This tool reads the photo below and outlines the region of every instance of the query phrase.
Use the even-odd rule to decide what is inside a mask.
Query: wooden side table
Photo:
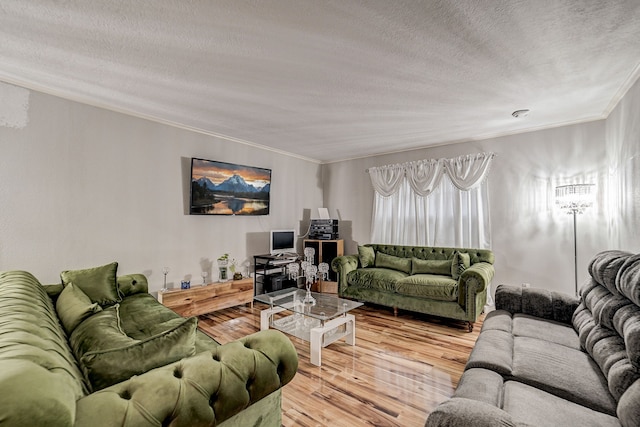
[[[242,304],[250,303],[253,309],[253,302],[254,290],[252,278],[244,278],[239,280],[233,280],[225,282],[217,282],[205,285],[199,285],[193,286],[189,289],[171,289],[164,292],[158,291],[158,301],[182,316],[187,317],[200,315],[227,308]]]

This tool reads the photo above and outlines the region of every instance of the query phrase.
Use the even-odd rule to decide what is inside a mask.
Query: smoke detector
[[[530,110],[528,109],[520,109],[522,110],[517,110],[512,113],[512,116],[515,118],[523,118],[528,116],[530,112]]]

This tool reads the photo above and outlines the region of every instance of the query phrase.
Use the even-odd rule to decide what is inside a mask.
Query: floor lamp
[[[574,248],[574,269],[575,291],[575,295],[578,296],[578,288],[577,249],[577,223],[576,218],[577,214],[582,214],[586,208],[593,206],[595,191],[595,184],[572,184],[570,185],[557,186],[555,190],[556,200],[556,204],[561,208],[567,211],[568,214],[573,214]]]

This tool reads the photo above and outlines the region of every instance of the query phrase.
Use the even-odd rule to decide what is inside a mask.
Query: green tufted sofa
[[[640,255],[619,251],[605,251],[596,255],[589,264],[590,277],[582,286],[579,298],[545,289],[500,285],[496,290],[496,310],[488,314],[453,397],[436,407],[427,420],[426,427],[462,427],[527,426],[640,427]]]
[[[223,346],[196,329],[197,318],[185,319],[160,304],[149,294],[145,276],[136,274],[114,277],[112,282],[117,284],[117,303],[100,306],[89,301],[89,313],[81,316],[81,322],[69,322],[70,316],[77,320],[78,304],[60,305],[73,291],[78,276],[71,276],[73,283],[42,286],[34,276],[25,271],[4,271],[0,276],[0,426],[226,426],[281,426],[281,388],[294,377],[298,366],[297,352],[287,337],[274,330],[258,332]],[[71,334],[66,330],[73,325]]]
[[[491,250],[475,249],[368,244],[358,247],[359,254],[336,257],[332,262],[332,268],[338,275],[338,294],[342,297],[393,307],[395,315],[399,309],[465,321],[470,332],[474,323],[482,312],[487,300],[487,290],[494,274],[494,256]]]

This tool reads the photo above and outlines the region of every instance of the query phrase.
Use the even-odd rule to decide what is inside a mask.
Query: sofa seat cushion
[[[121,327],[125,334],[137,339],[142,339],[149,336],[149,331],[157,325],[181,317],[171,310],[161,304],[151,295],[147,294],[135,294],[124,299],[119,306],[119,312]]]
[[[403,295],[413,296],[427,298],[444,301],[457,301],[458,297],[458,281],[451,278],[451,276],[427,274],[416,274],[398,280],[396,284],[396,292]]]
[[[121,327],[124,333],[132,338],[140,340],[146,339],[161,332],[168,330],[177,322],[181,322],[184,319],[173,311],[158,302],[154,297],[147,293],[142,294],[137,294],[124,298],[120,305],[119,314],[120,312]],[[196,353],[212,349],[219,346],[219,343],[199,330],[197,329],[195,347]]]
[[[608,384],[606,379],[593,359],[585,352],[568,348],[562,345],[529,337],[515,337],[514,342],[513,369],[512,373],[514,378],[555,395],[574,402],[611,415],[615,415],[617,403],[609,391]]]
[[[460,380],[454,397],[484,403],[491,406],[484,409],[489,410],[493,407],[500,408],[507,412],[513,421],[528,425],[545,426],[565,425],[596,426],[620,426],[618,420],[612,416],[566,400],[531,386],[519,382],[506,379],[498,373],[485,369],[476,368],[466,370]]]
[[[609,391],[607,382],[596,363],[586,352],[547,340],[524,336],[518,336],[502,329],[506,325],[493,320],[488,323],[488,329],[483,328],[469,359],[466,369],[481,368],[493,371],[507,379],[512,379],[540,389],[559,397],[610,415],[615,415],[616,401]],[[487,318],[497,317],[498,320],[504,320],[504,316],[496,315]],[[544,322],[540,322],[540,329],[544,329]],[[523,329],[519,325],[515,329]]]
[[[177,361],[195,354],[195,331],[197,323],[197,318],[182,319],[163,325],[171,328],[139,341],[130,337],[124,333],[121,327],[119,313],[119,305],[115,305],[96,314],[84,321],[75,329],[70,338],[73,349],[87,378],[95,390],[99,390],[150,370]]]
[[[362,268],[349,272],[347,276],[347,280],[350,286],[386,291],[387,292],[395,292],[396,288],[396,282],[401,279],[408,277],[408,274],[400,271],[383,268],[377,268]]]
[[[511,415],[515,421],[528,425],[543,426],[569,426],[594,427],[618,427],[622,424],[614,416],[597,411],[591,408],[561,398],[531,386],[514,381],[507,381],[504,386],[504,398],[503,409]]]

